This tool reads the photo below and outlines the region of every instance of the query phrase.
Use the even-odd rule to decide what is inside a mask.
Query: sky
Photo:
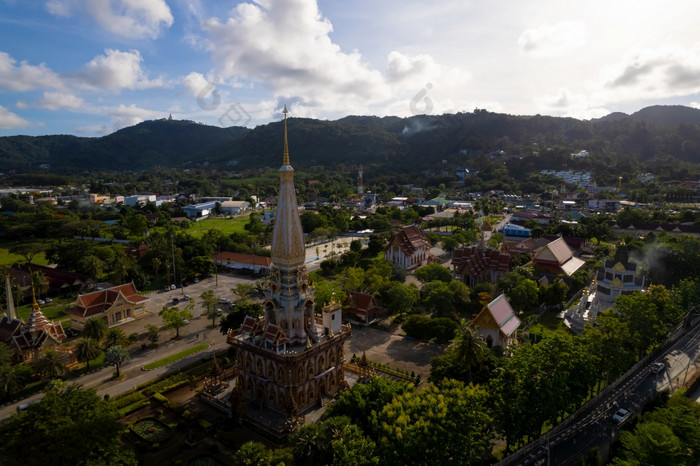
[[[631,113],[650,105],[684,105],[700,108],[700,2],[681,0],[587,0],[443,0],[432,7],[422,0],[252,0],[239,2],[218,0],[0,0],[0,136],[59,134],[98,137],[145,120],[171,117],[225,127],[235,125],[252,127],[281,119],[282,106],[287,105],[290,117],[308,117],[333,120],[349,115],[405,116],[473,111],[477,108],[507,114],[568,116],[583,119],[597,118],[616,111]]]

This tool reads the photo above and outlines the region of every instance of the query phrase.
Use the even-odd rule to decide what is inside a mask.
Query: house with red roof
[[[369,324],[372,320],[381,310],[374,297],[370,294],[353,291],[348,291],[345,312],[356,320],[363,324]]]
[[[88,319],[97,318],[103,318],[108,328],[117,326],[136,319],[145,314],[145,308],[150,298],[138,294],[133,282],[97,291],[78,296],[77,302],[72,304],[66,312],[71,316],[71,327],[81,331]]]
[[[420,227],[416,225],[410,225],[403,228],[394,234],[385,249],[384,254],[385,259],[392,263],[410,271],[427,264],[430,260],[430,255],[429,253],[431,245],[426,236]]]
[[[272,261],[270,257],[256,255],[254,254],[240,253],[227,251],[223,251],[212,255],[213,262],[219,266],[225,267],[230,270],[237,271],[251,271],[256,274],[269,274],[269,268]]]
[[[551,274],[571,276],[586,263],[581,259],[574,256],[572,251],[563,238],[560,237],[546,245],[536,252],[532,260],[538,273],[547,273]]]
[[[520,319],[516,316],[505,295],[502,294],[487,305],[482,310],[474,319],[470,325],[476,330],[481,338],[487,343],[488,347],[498,346],[505,348],[516,342],[516,331],[520,327],[521,323]]]

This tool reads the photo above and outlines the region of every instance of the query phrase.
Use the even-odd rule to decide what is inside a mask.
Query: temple
[[[345,386],[343,344],[350,336],[350,327],[341,323],[342,315],[341,305],[333,300],[324,306],[320,316],[315,314],[314,289],[310,286],[305,264],[306,251],[294,186],[294,170],[290,163],[287,136],[287,110],[284,106],[284,152],[280,175],[279,199],[272,239],[270,272],[263,304],[263,317],[247,316],[239,329],[228,331],[227,342],[237,349],[235,384],[230,398],[233,415],[252,421],[271,431],[293,430],[302,420],[303,415],[335,395],[340,387]],[[274,421],[276,413],[282,415],[286,423],[284,428]]]

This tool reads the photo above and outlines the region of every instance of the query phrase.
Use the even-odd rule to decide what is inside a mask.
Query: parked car
[[[179,299],[176,297],[175,296],[172,300],[173,304],[177,304],[179,303]]]
[[[615,413],[612,418],[614,422],[621,425],[622,424],[631,416],[631,412],[628,410],[624,408],[619,408]]]
[[[190,295],[186,294],[185,294],[183,298],[184,300],[188,300],[190,299]]]
[[[170,290],[176,290],[176,286],[175,284],[171,284],[170,286]]]
[[[46,304],[45,303],[45,301],[41,299],[39,299],[38,301],[37,299],[37,304],[42,305]]]
[[[231,302],[232,301],[228,298],[219,298],[218,301],[219,304],[230,304]]]
[[[222,316],[223,314],[223,310],[219,308],[217,308],[216,311],[216,316]]]
[[[199,278],[194,278],[194,283],[199,283]]]
[[[45,303],[52,303],[53,300],[51,299],[53,298],[47,297],[44,299]]]
[[[186,325],[187,325],[191,322],[187,319],[183,319],[183,323]]]

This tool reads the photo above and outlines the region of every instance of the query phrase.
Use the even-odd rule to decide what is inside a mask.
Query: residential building
[[[150,301],[148,297],[140,295],[133,282],[96,291],[79,296],[66,312],[71,316],[71,327],[81,331],[88,319],[102,318],[109,328],[117,326],[134,320],[144,315],[146,304]]]
[[[225,201],[220,204],[221,213],[225,215],[238,215],[250,209],[250,203],[247,201]]]
[[[385,248],[384,253],[385,259],[392,263],[410,271],[427,264],[430,260],[430,243],[421,228],[416,225],[410,225],[403,228],[394,234]]]

